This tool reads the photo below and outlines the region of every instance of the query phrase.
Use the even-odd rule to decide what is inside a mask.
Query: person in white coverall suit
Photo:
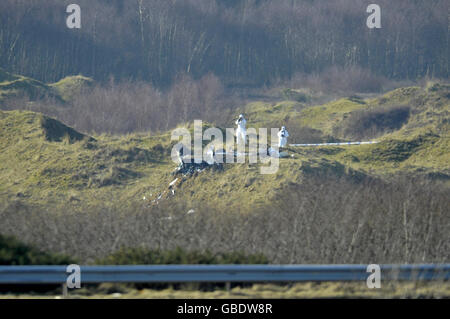
[[[289,137],[289,134],[284,125],[278,133],[279,142],[278,144],[279,148],[284,148],[287,144],[287,137]]]
[[[246,142],[246,121],[243,115],[241,113],[236,121],[236,125],[238,126],[236,132],[237,145],[244,144],[245,146]]]

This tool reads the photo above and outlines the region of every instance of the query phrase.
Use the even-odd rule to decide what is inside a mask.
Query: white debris
[[[280,156],[279,152],[271,147],[268,150],[268,152],[269,156],[277,158],[281,157]]]
[[[205,161],[210,165],[213,165],[215,161],[214,157],[215,155],[214,145],[210,145],[206,153],[206,157]]]
[[[146,196],[143,196],[143,200],[145,201],[146,200]]]
[[[169,185],[169,187],[171,187],[177,182],[178,178],[176,178],[176,179],[172,181]]]
[[[187,213],[187,214],[191,214],[195,213],[195,210],[194,209],[190,209]]]
[[[189,163],[192,159],[191,152],[190,150],[186,148],[186,150],[184,145],[182,145],[177,151],[177,157],[178,163],[181,167],[184,163]]]

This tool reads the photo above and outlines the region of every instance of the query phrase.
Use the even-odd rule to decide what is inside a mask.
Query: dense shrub
[[[6,236],[0,235],[0,265],[65,265],[74,263],[73,259],[66,256],[44,252],[32,246],[23,244],[15,238],[11,236]]]
[[[291,89],[284,89],[282,92],[283,97],[289,100],[305,103],[310,101],[311,98],[307,93]]]
[[[217,262],[264,262],[249,256],[263,254],[270,263],[380,263],[449,262],[449,244],[446,239],[449,232],[448,215],[448,190],[434,181],[403,178],[397,175],[389,182],[360,178],[338,178],[328,173],[316,177],[313,172],[306,172],[301,184],[293,183],[285,186],[287,191],[280,190],[276,201],[260,209],[240,212],[217,209],[214,204],[204,203],[195,209],[195,214],[186,214],[191,204],[174,201],[161,202],[158,206],[147,207],[136,204],[125,208],[77,205],[51,209],[13,205],[0,206],[0,233],[14,235],[26,243],[34,243],[43,249],[76,257],[82,263],[93,263],[109,256],[108,263]],[[122,247],[141,247],[128,251],[119,249]],[[235,252],[243,252],[247,257],[242,257]],[[177,252],[176,247],[183,249]]]
[[[401,128],[403,124],[407,122],[410,114],[410,106],[391,106],[389,107],[382,107],[353,111],[349,117],[342,121],[340,125],[334,129],[334,133],[353,138],[366,138],[375,137],[394,130]]]
[[[291,125],[287,124],[288,131],[289,133],[289,137],[291,141],[298,141],[298,143],[306,144],[311,143],[320,143],[324,141],[323,139],[322,132],[308,127],[302,126]]]
[[[122,134],[133,132],[159,132],[168,130],[181,123],[185,123],[197,119],[224,125],[232,120],[234,108],[239,105],[234,94],[230,92],[225,92],[222,84],[219,79],[212,74],[208,74],[196,80],[186,75],[180,75],[171,87],[163,91],[157,89],[149,83],[132,81],[123,81],[119,83],[112,80],[108,83],[89,87],[73,94],[72,99],[63,104],[54,99],[43,99],[31,102],[25,97],[10,99],[0,104],[0,109],[27,109],[54,117],[79,131],[86,133],[99,133]],[[241,99],[239,103],[245,103]]]
[[[307,88],[322,92],[331,93],[336,93],[343,92],[347,93],[356,92],[364,93],[373,92],[379,92],[389,87],[392,82],[387,78],[375,74],[369,70],[356,66],[346,68],[342,67],[333,66],[315,74],[298,73],[293,76],[289,83],[292,88]]]
[[[252,254],[248,255],[242,252],[229,252],[215,253],[215,254],[208,250],[203,252],[197,251],[187,251],[179,247],[173,250],[151,250],[143,248],[123,248],[105,258],[99,260],[95,263],[102,264],[116,265],[139,264],[224,264],[267,264],[268,260],[263,255],[257,254]]]

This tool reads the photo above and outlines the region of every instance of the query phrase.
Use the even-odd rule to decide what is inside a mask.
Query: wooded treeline
[[[146,80],[159,87],[169,86],[179,73],[187,73],[195,79],[212,72],[226,85],[243,86],[258,86],[292,78],[297,73],[312,74],[322,72],[332,66],[347,68],[356,66],[390,78],[414,80],[423,76],[448,78],[449,60],[448,0],[426,0],[377,0],[381,8],[382,29],[369,29],[366,25],[368,0],[179,0],[69,0],[1,0],[0,5],[0,65],[9,71],[30,76],[46,82],[53,82],[65,76],[80,73],[102,81],[111,77]],[[81,6],[81,29],[67,29],[66,24],[66,6],[74,1]]]

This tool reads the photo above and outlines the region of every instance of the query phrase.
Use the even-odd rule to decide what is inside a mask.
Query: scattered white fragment
[[[280,156],[279,152],[271,147],[268,150],[268,152],[269,156],[277,158],[281,157]]]
[[[214,157],[215,155],[215,149],[214,145],[210,145],[206,153],[206,161],[208,164],[209,165],[213,165],[215,161]]]
[[[191,214],[195,213],[195,210],[194,209],[190,209],[187,213],[187,214]]]
[[[169,185],[169,187],[171,187],[177,182],[178,178],[176,178],[176,179],[172,181]]]
[[[146,200],[146,196],[143,196],[143,200],[145,201]]]
[[[121,297],[123,295],[120,293],[114,293],[113,292],[112,297],[117,298]]]

